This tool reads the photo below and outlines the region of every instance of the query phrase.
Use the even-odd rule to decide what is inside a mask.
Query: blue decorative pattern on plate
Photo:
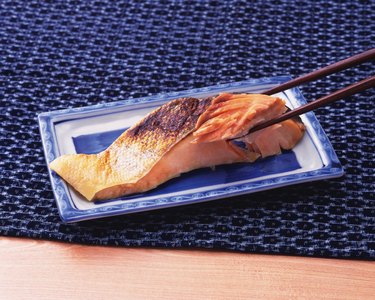
[[[96,218],[189,204],[260,191],[293,184],[341,176],[343,170],[329,141],[314,114],[310,112],[301,117],[307,129],[303,140],[292,150],[277,156],[259,160],[252,164],[246,163],[219,166],[212,170],[207,168],[192,171],[170,181],[149,192],[127,196],[107,201],[91,202],[86,201],[61,179],[56,173],[49,171],[53,189],[62,221],[73,222]],[[250,80],[152,96],[79,108],[68,109],[39,114],[39,123],[47,164],[60,155],[72,153],[96,153],[102,151],[126,129],[165,102],[181,97],[205,97],[223,92],[260,92],[291,78],[287,76],[276,77]],[[292,89],[277,95],[285,100],[288,106],[293,109],[307,102],[298,89]]]

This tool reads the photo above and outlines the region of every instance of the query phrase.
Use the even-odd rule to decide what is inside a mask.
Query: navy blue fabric
[[[289,1],[285,0],[233,1],[37,1],[1,1],[0,5],[0,66],[1,132],[0,231],[1,235],[39,238],[89,244],[132,246],[179,247],[199,247],[253,252],[332,257],[344,257],[373,259],[375,255],[374,148],[374,89],[315,111],[329,137],[347,174],[342,178],[294,186],[202,204],[65,225],[60,221],[47,173],[37,122],[37,114],[45,111],[81,106],[241,80],[287,74],[297,76],[375,46],[375,1]],[[368,63],[301,87],[306,98],[311,100],[374,73],[374,63]]]

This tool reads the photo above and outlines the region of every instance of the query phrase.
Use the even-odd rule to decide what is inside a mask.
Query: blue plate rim
[[[328,162],[324,167],[316,170],[256,181],[208,191],[176,196],[171,196],[148,200],[132,201],[125,201],[119,204],[109,205],[83,210],[77,209],[71,201],[66,183],[56,174],[48,168],[49,175],[60,216],[63,222],[67,223],[112,216],[153,210],[208,201],[251,193],[307,182],[343,176],[344,171],[330,142],[314,113],[310,112],[305,115],[311,124],[322,146]],[[168,93],[163,93],[151,96],[124,100],[76,108],[71,108],[40,113],[38,116],[39,126],[46,161],[47,165],[59,155],[57,140],[53,128],[55,123],[59,123],[59,117],[64,116],[65,121],[67,116],[73,116],[83,113],[96,112],[118,107],[125,107],[129,109],[135,106],[139,108],[148,104],[166,101],[193,94],[222,92],[226,89],[240,88],[247,86],[276,85],[292,79],[288,74],[283,76],[268,77],[229,83]],[[289,89],[300,105],[305,104],[306,100],[298,88]]]

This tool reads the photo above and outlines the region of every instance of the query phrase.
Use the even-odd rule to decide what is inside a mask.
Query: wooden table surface
[[[375,299],[375,262],[361,261],[247,254],[215,251],[185,250],[167,250],[136,248],[122,248],[89,246],[23,239],[1,237],[0,242],[0,299],[157,299],[337,299]]]

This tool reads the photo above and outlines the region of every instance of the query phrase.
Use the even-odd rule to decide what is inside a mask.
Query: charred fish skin
[[[176,99],[163,105],[154,111],[124,133],[124,139],[126,138],[131,143],[140,143],[143,147],[139,150],[146,150],[155,147],[162,152],[177,140],[185,136],[193,130],[197,121],[200,116],[207,108],[210,104],[213,98],[211,97],[201,99],[188,97]],[[120,139],[115,141],[115,143],[120,143],[124,140]],[[162,140],[163,146],[159,145]]]

